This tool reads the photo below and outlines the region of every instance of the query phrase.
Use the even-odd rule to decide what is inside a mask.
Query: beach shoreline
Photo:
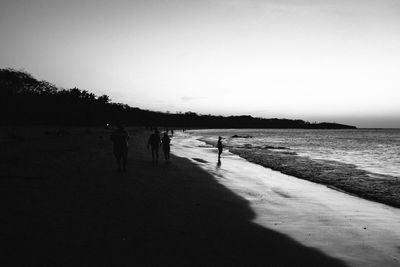
[[[253,221],[267,229],[273,229],[290,236],[306,246],[315,247],[332,256],[339,258],[351,266],[398,266],[400,257],[398,249],[398,241],[400,237],[400,232],[397,227],[400,220],[400,210],[392,207],[335,190],[321,184],[283,174],[248,161],[235,154],[225,151],[219,165],[217,161],[217,150],[194,137],[187,134],[179,140],[175,148],[176,154],[190,159],[200,167],[213,174],[217,181],[242,197],[248,200],[252,209],[257,214]]]
[[[8,266],[28,265],[33,266],[53,265],[62,266],[108,266],[113,265],[122,266],[143,265],[163,266],[167,265],[182,266],[236,265],[325,266],[347,266],[344,262],[322,252],[317,248],[311,248],[278,231],[263,227],[253,222],[256,215],[250,206],[249,201],[217,182],[215,178],[188,159],[172,156],[170,165],[165,163],[161,153],[158,165],[152,162],[150,152],[145,148],[149,132],[139,129],[130,128],[131,137],[129,147],[128,172],[117,173],[108,130],[100,129],[67,128],[62,136],[56,135],[53,127],[21,127],[16,130],[17,138],[8,138],[6,129],[1,129],[0,141],[4,149],[0,159],[1,192],[0,201],[4,219],[0,221],[2,243],[6,245],[1,262]]]
[[[288,144],[284,144],[287,146],[277,146],[280,142],[275,143],[267,138],[263,141],[251,141],[260,138],[251,136],[252,130],[224,129],[212,130],[195,131],[189,132],[196,136],[199,140],[213,146],[217,145],[210,135],[211,132],[214,136],[223,135],[225,139],[226,150],[238,155],[246,160],[291,176],[336,188],[352,195],[356,195],[365,199],[385,204],[393,207],[400,208],[400,178],[396,176],[372,171],[349,161],[342,161],[336,158],[322,157],[311,157],[303,152],[299,154]],[[324,144],[320,144],[320,149],[325,149],[324,153],[331,153],[331,148],[324,147]],[[307,139],[319,138],[317,136],[313,136],[311,131]],[[273,132],[269,132],[266,136],[273,135]],[[357,157],[363,157],[362,154]],[[301,134],[295,134],[300,136],[301,139]],[[391,164],[387,163],[386,166]]]

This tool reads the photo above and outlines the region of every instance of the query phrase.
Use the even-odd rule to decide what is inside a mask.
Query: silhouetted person
[[[164,155],[166,161],[170,159],[170,141],[171,141],[166,131],[163,136],[161,142]]]
[[[118,171],[121,171],[121,159],[122,161],[122,170],[126,172],[126,164],[127,160],[128,148],[129,133],[125,130],[123,125],[119,124],[117,130],[114,131],[111,136],[111,139],[113,143],[113,151],[116,158],[118,167]]]
[[[218,161],[220,164],[220,159],[223,149],[223,147],[221,139],[222,139],[220,135],[219,137],[217,145],[218,151]]]
[[[147,146],[148,149],[150,145],[151,146],[152,156],[153,162],[154,160],[158,161],[158,153],[161,142],[160,139],[159,132],[156,128],[154,132],[154,133],[150,135]]]

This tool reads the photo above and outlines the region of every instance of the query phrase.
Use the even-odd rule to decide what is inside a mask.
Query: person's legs
[[[158,161],[158,150],[159,150],[157,146],[152,146],[152,157],[154,162],[154,160]]]

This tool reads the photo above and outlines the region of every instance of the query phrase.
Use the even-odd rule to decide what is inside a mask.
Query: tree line
[[[120,123],[138,126],[156,126],[193,128],[291,128],[314,129],[343,129],[356,127],[334,123],[312,123],[301,120],[280,119],[274,118],[270,119],[256,118],[247,115],[237,116],[226,116],[200,115],[192,112],[180,113],[168,113],[145,110],[120,103],[113,103],[107,95],[98,96],[88,91],[77,88],[61,89],[49,82],[37,80],[30,74],[24,71],[7,68],[8,69],[0,69],[0,111],[2,115],[0,122],[3,125],[42,124],[57,125],[61,127],[68,126],[86,126],[86,127]]]

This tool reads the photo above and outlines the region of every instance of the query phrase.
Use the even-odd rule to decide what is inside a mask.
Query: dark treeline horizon
[[[281,119],[273,118],[269,119],[253,117],[249,115],[231,116],[200,115],[189,111],[185,113],[171,113],[146,110],[119,103],[113,103],[107,95],[98,96],[85,90],[77,88],[67,89],[60,89],[50,82],[37,80],[30,74],[24,71],[9,68],[0,70],[0,88],[1,98],[0,107],[2,116],[0,123],[6,125],[39,124],[56,125],[60,127],[71,126],[83,126],[88,127],[104,125],[108,123],[113,124],[121,123],[133,126],[149,126],[195,128],[288,128],[311,129],[355,129],[356,127],[342,124],[325,122],[319,123],[312,123],[301,120]]]

